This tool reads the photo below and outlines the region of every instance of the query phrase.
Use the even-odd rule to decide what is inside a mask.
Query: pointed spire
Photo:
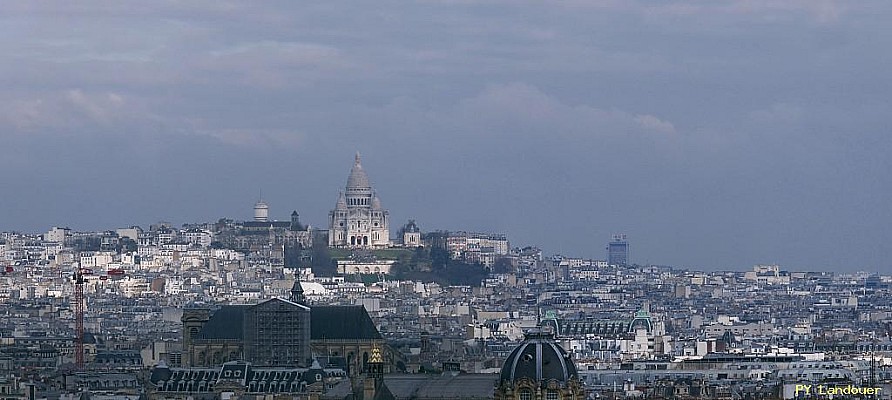
[[[304,304],[306,300],[301,284],[299,279],[296,279],[291,290],[291,295],[289,300],[295,303]]]
[[[376,192],[374,192],[373,195],[371,204],[371,208],[374,210],[381,210],[382,206],[379,198]]]
[[[369,179],[362,166],[360,154],[357,151],[355,158],[354,164],[350,172],[347,183],[348,192],[351,189],[366,189],[370,188]]]
[[[339,210],[345,210],[347,209],[347,205],[345,197],[343,191],[339,191],[339,196],[336,205],[336,209]]]

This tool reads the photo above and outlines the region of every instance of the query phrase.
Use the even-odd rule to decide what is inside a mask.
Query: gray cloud
[[[0,48],[7,61],[0,65],[0,165],[5,195],[0,202],[0,229],[43,230],[58,223],[86,229],[168,220],[181,222],[246,216],[261,187],[278,218],[297,208],[309,223],[321,224],[347,174],[353,151],[361,150],[375,186],[397,220],[415,217],[424,227],[507,231],[517,244],[539,244],[549,251],[600,258],[610,233],[626,231],[633,240],[635,261],[718,268],[772,262],[803,268],[886,269],[892,218],[883,202],[892,188],[888,175],[890,82],[886,77],[892,38],[884,27],[892,13],[889,2],[789,1],[642,2],[638,1],[484,2],[449,1],[297,4],[290,2],[101,2],[62,4],[23,1],[6,4],[0,27]]]

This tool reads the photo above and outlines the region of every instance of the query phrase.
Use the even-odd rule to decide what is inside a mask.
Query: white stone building
[[[372,189],[367,175],[362,166],[358,152],[349,175],[345,192],[340,192],[336,207],[329,213],[329,247],[365,248],[384,248],[390,246],[389,227],[389,212],[383,209],[379,199]]]

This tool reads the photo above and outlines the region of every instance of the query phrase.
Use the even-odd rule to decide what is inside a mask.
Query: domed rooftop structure
[[[380,199],[371,187],[368,177],[362,166],[360,156],[357,152],[344,192],[340,193],[335,208],[329,212],[329,246],[344,248],[385,248],[391,246],[389,227],[389,212],[382,207]]]
[[[536,330],[527,333],[523,342],[511,352],[504,363],[500,375],[500,383],[496,389],[494,399],[499,400],[518,399],[533,399],[536,393],[541,391],[544,399],[579,400],[583,399],[585,394],[574,363],[567,352],[553,340],[553,333],[549,330]]]
[[[362,167],[361,162],[360,154],[356,152],[354,164],[350,172],[347,183],[347,189],[366,189],[370,188],[370,185],[368,177],[366,173]]]
[[[535,331],[526,334],[525,339],[507,358],[501,370],[500,381],[516,382],[526,378],[535,382],[543,382],[551,380],[556,380],[560,382],[566,382],[578,376],[576,366],[566,351],[554,342],[552,332]]]
[[[414,219],[410,219],[403,229],[404,232],[412,233],[416,233],[420,232],[420,228],[417,225]]]

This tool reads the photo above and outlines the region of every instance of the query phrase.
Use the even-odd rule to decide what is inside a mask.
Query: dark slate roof
[[[428,375],[384,375],[384,381],[385,385],[394,398],[430,399],[451,398],[485,399],[492,398],[498,379],[498,375],[492,374],[447,374],[434,376]]]
[[[244,313],[248,306],[242,305],[227,305],[214,312],[210,319],[204,326],[197,336],[200,339],[228,339],[239,340],[243,339],[243,325]]]
[[[156,384],[160,381],[169,381],[173,374],[171,370],[167,365],[162,363],[157,366],[151,370],[150,381],[154,384]]]
[[[530,333],[524,342],[514,349],[505,361],[500,374],[501,381],[515,382],[523,378],[527,378],[537,382],[556,380],[560,382],[565,382],[577,376],[576,366],[565,351],[551,339],[550,334]]]
[[[83,336],[83,340],[84,344],[99,344],[97,339],[95,335],[89,332],[84,332]]]
[[[315,340],[330,339],[383,339],[364,307],[360,306],[313,306],[311,310],[311,339]]]
[[[367,312],[363,306],[312,306],[311,311],[311,339],[315,340],[322,339],[348,340],[355,339],[383,339]],[[222,339],[239,340],[243,339],[243,328],[244,314],[249,306],[243,305],[227,305],[214,312],[197,336],[196,339]]]
[[[133,350],[121,350],[117,351],[101,350],[95,354],[94,360],[98,363],[107,362],[116,362],[137,361],[141,364],[142,359],[139,351]]]

